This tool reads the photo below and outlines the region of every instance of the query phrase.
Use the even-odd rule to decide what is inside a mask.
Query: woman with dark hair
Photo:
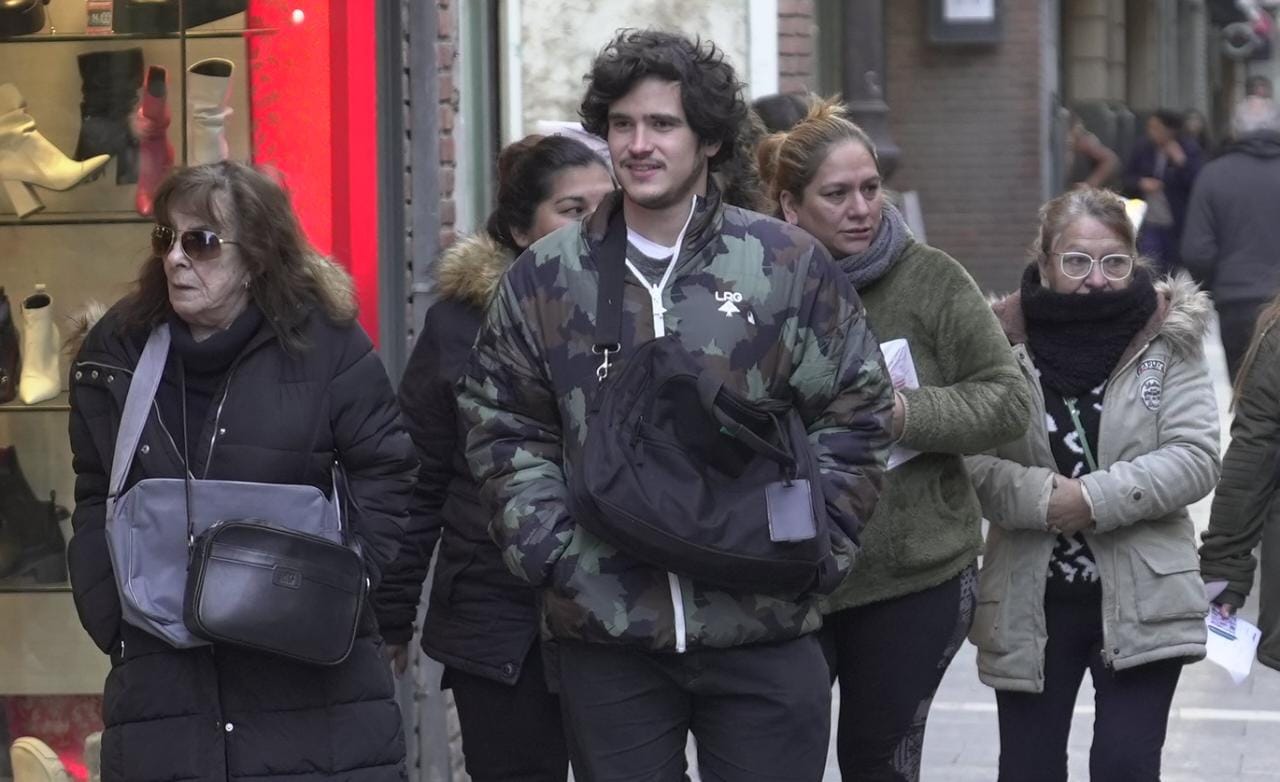
[[[881,497],[865,528],[860,556],[849,578],[826,600],[823,634],[841,694],[836,746],[843,780],[918,780],[928,707],[947,667],[962,644],[972,618],[981,515],[962,457],[1016,437],[1026,428],[1029,394],[981,291],[960,264],[942,252],[915,240],[900,213],[885,200],[876,148],[835,99],[814,102],[807,115],[788,132],[767,137],[759,147],[760,167],[786,220],[805,229],[824,244],[861,297],[870,326],[881,341],[906,341],[920,385],[896,391],[892,433],[902,446],[921,453],[887,471]]]
[[[752,110],[759,118],[769,133],[776,133],[788,131],[805,118],[809,108],[808,102],[804,96],[791,93],[765,95],[754,100],[751,105]]]
[[[1197,566],[1193,526],[1186,507],[1211,491],[1219,472],[1218,408],[1201,346],[1211,304],[1187,277],[1157,279],[1137,255],[1134,230],[1121,199],[1109,191],[1086,188],[1062,194],[1041,208],[1039,233],[1019,291],[993,305],[1033,395],[1031,425],[1023,437],[966,460],[989,526],[970,640],[978,647],[979,678],[996,689],[1000,736],[1000,782],[1066,782],[1068,739],[1079,686],[1088,670],[1096,693],[1089,777],[1096,782],[1157,782],[1171,702],[1184,664],[1205,656],[1207,602]]]
[[[349,275],[308,245],[285,191],[270,177],[245,163],[225,162],[177,170],[157,189],[151,252],[136,287],[90,330],[73,363],[69,419],[77,499],[68,554],[73,594],[82,625],[112,661],[104,690],[103,781],[218,780],[281,778],[403,780],[405,749],[400,714],[371,606],[364,606],[352,651],[340,664],[322,667],[222,643],[179,649],[124,620],[105,534],[111,464],[124,406],[140,356],[152,330],[166,323],[172,336],[167,361],[125,488],[143,479],[193,476],[217,480],[310,485],[329,493],[336,459],[349,479],[347,524],[362,552],[367,577],[375,586],[402,539],[416,462],[386,372],[356,318],[356,304]],[[173,532],[181,537],[185,519],[177,517]]]
[[[408,539],[377,593],[381,628],[398,673],[404,671],[421,591],[436,544],[440,545],[421,642],[425,654],[446,665],[442,687],[452,689],[459,716],[467,772],[475,782],[565,780],[568,762],[557,697],[548,692],[543,672],[534,591],[509,572],[488,533],[489,519],[464,457],[466,434],[458,417],[453,386],[468,359],[486,309],[505,270],[520,253],[543,236],[592,212],[614,185],[602,160],[582,143],[562,136],[532,136],[506,147],[499,156],[497,204],[483,231],[446,250],[435,271],[440,300],[428,310],[400,387],[400,402],[421,462]]]
[[[1196,142],[1183,134],[1183,116],[1178,112],[1162,108],[1147,118],[1145,138],[1139,141],[1129,159],[1124,178],[1125,191],[1131,196],[1141,198],[1148,204],[1137,240],[1137,251],[1155,261],[1163,273],[1170,273],[1180,266],[1180,242],[1193,183],[1202,163],[1202,150]]]
[[[1280,671],[1280,602],[1275,599],[1280,586],[1280,552],[1276,551],[1280,514],[1280,504],[1275,502],[1280,482],[1276,480],[1280,465],[1280,339],[1280,297],[1276,297],[1262,309],[1253,338],[1236,375],[1234,393],[1234,418],[1231,428],[1231,439],[1223,460],[1222,473],[1214,496],[1208,529],[1203,535],[1200,550],[1200,572],[1205,583],[1223,582],[1217,595],[1211,595],[1214,609],[1226,618],[1243,607],[1253,588],[1257,568],[1262,567],[1258,625],[1262,635],[1257,652],[1258,661]]]

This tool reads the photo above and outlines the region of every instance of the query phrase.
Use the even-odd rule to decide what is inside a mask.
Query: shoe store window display
[[[68,580],[67,550],[74,493],[72,454],[67,442],[69,357],[102,310],[93,300],[117,298],[135,277],[151,231],[154,194],[175,166],[252,157],[249,123],[245,0],[0,0],[0,624],[17,631],[0,636],[0,781],[98,780],[104,678],[110,663],[80,628]],[[195,27],[203,37],[181,41]]]

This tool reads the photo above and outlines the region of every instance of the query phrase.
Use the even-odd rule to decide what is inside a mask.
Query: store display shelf
[[[82,212],[40,212],[21,219],[12,213],[0,213],[0,226],[47,225],[92,225],[150,223],[153,219],[139,215],[135,210],[121,211]]]
[[[41,43],[121,41],[174,40],[182,37],[178,32],[166,33],[118,33],[100,34],[78,33],[52,33],[0,38],[0,43]],[[249,29],[194,31],[186,31],[185,39],[227,39],[258,35],[270,35],[279,31],[275,28],[253,28]]]
[[[27,584],[17,583],[13,584],[5,583],[5,579],[0,579],[0,593],[45,593],[70,592],[71,588],[70,584],[66,582],[47,584]]]
[[[53,399],[31,405],[25,404],[18,400],[6,403],[0,405],[0,412],[63,412],[71,410],[68,392],[63,392]]]

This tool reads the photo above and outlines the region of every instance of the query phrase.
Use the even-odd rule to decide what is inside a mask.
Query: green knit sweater
[[[862,535],[863,549],[852,573],[827,602],[828,612],[911,594],[945,582],[974,562],[981,546],[981,511],[961,455],[981,452],[1023,435],[1028,424],[1031,394],[990,306],[972,278],[958,262],[937,249],[912,241],[902,249],[898,260],[882,278],[859,292],[866,309],[868,321],[880,343],[905,338],[911,349],[921,388],[902,391],[907,406],[901,444],[922,453],[888,473],[879,502]]]

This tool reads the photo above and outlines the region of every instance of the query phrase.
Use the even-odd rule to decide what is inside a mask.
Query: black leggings
[[[826,617],[824,633],[831,669],[840,686],[840,708],[836,747],[842,779],[848,782],[914,782],[919,778],[925,728],[931,702],[945,672],[971,626],[976,598],[976,568],[972,565],[957,576],[935,587],[902,597],[840,611]]]
[[[1068,774],[1067,745],[1077,694],[1086,670],[1090,672],[1096,693],[1093,741],[1090,754],[1090,779],[1094,782],[1157,782],[1160,777],[1160,761],[1171,703],[1183,665],[1182,659],[1159,661],[1116,672],[1106,667],[1101,658],[1102,628],[1099,601],[1046,600],[1045,609],[1048,637],[1045,652],[1045,688],[1042,694],[997,691],[1001,748],[999,763],[999,782],[1066,782]]]
[[[547,690],[539,644],[534,643],[516,684],[508,685],[451,668],[446,670],[445,681],[453,693],[461,728],[466,770],[473,782],[565,782],[568,772],[568,756],[557,697]]]

